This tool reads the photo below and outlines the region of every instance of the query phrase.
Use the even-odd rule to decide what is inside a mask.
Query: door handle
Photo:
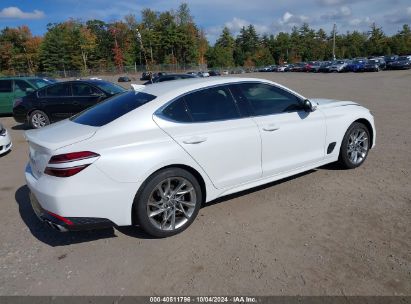
[[[207,139],[208,138],[204,137],[195,136],[190,138],[182,141],[184,142],[182,143],[189,144],[198,144],[206,141]]]
[[[277,130],[281,128],[277,125],[272,124],[270,125],[264,126],[262,129],[265,131],[271,132]]]

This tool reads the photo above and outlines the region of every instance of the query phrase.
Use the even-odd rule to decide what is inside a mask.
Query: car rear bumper
[[[88,230],[108,228],[114,226],[114,223],[107,219],[103,218],[79,217],[63,217],[44,209],[39,202],[35,196],[31,191],[30,193],[30,200],[33,210],[36,215],[41,221],[46,223],[49,227],[53,228],[61,232],[74,231]]]
[[[43,173],[37,177],[33,173],[31,166],[27,164],[25,172],[25,177],[27,185],[33,196],[41,207],[43,219],[62,226],[68,230],[73,230],[92,229],[116,225],[117,226],[132,225],[132,207],[135,195],[140,183],[120,183],[112,180],[94,166],[90,166],[86,169],[74,176],[66,178],[61,178],[47,175]],[[70,220],[74,225],[64,226],[61,222],[57,221],[59,217]],[[108,225],[107,219],[111,223]],[[51,214],[52,218],[47,217]]]
[[[25,109],[23,107],[19,106],[15,108],[13,108],[13,117],[16,122],[21,123],[25,123],[27,120],[27,113]]]

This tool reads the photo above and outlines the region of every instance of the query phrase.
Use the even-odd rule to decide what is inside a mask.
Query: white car
[[[376,134],[373,117],[369,110],[354,102],[323,99],[308,99],[289,89],[267,80],[248,78],[198,78],[136,87],[136,91],[131,91],[109,99],[71,118],[38,130],[25,131],[30,151],[30,161],[24,174],[31,193],[32,206],[39,218],[61,231],[137,224],[150,235],[164,237],[179,233],[192,223],[202,204],[223,196],[277,180],[336,161],[346,168],[358,168],[365,160],[370,148],[374,146]]]
[[[10,136],[6,128],[5,129],[1,123],[0,124],[0,155],[2,155],[6,153],[11,150],[12,146],[12,144]]]

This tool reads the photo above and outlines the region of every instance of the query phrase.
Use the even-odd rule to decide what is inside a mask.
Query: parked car
[[[150,72],[143,72],[141,77],[140,80],[142,81],[146,80],[150,80],[152,77],[152,73]]]
[[[392,62],[390,65],[390,69],[395,70],[401,70],[410,69],[411,67],[411,56],[399,56],[396,61]]]
[[[211,70],[207,73],[209,73],[209,76],[221,76],[221,73],[219,71],[215,70]]]
[[[30,93],[26,96],[18,98],[14,101],[13,112],[13,116],[17,123],[27,123],[32,128],[40,128],[55,122],[72,116],[112,96],[125,92],[126,90],[115,84],[106,81],[98,80],[77,80],[75,81],[61,82],[47,86],[36,91]]]
[[[2,155],[6,153],[11,150],[12,146],[12,142],[9,134],[6,128],[0,123],[0,155]]]
[[[0,114],[8,114],[12,113],[13,105],[13,100],[24,96],[38,89],[48,85],[52,83],[51,80],[35,77],[0,77]]]
[[[397,55],[389,55],[384,57],[384,61],[386,62],[386,69],[390,69],[392,63],[396,61],[397,61],[399,56]]]
[[[288,88],[267,80],[250,78],[213,77],[205,79],[189,79],[155,84],[113,97],[69,119],[42,129],[25,131],[29,147],[29,163],[24,171],[33,208],[38,217],[60,231],[75,230],[112,226],[137,225],[153,237],[166,237],[179,233],[193,223],[201,205],[223,196],[275,181],[336,161],[344,168],[355,168],[363,164],[375,142],[374,120],[370,111],[354,102],[323,99],[308,99]]]
[[[333,63],[329,61],[327,61],[323,62],[319,61],[315,63],[314,62],[311,66],[310,64],[309,72],[317,73],[320,72],[324,72],[320,69],[323,67],[323,68],[327,68],[327,73],[328,71],[328,67]]]
[[[211,75],[206,71],[200,71],[196,74],[200,77],[208,77]]]
[[[289,70],[293,67],[292,66],[291,64],[285,64],[278,66],[276,70],[278,72],[286,72],[291,71]]]
[[[330,66],[334,63],[331,61],[325,61],[327,62],[323,62],[318,70],[319,71],[317,72],[326,73],[330,72],[329,67],[330,69]]]
[[[379,60],[381,59],[369,59],[365,64],[363,67],[363,71],[368,72],[378,72],[385,66],[385,62],[383,63]]]
[[[122,76],[118,78],[118,82],[131,82],[131,79],[127,76]]]
[[[157,83],[167,81],[177,80],[193,78],[198,78],[198,76],[189,74],[169,74],[160,76],[154,78],[150,81],[145,82],[144,85],[148,85],[153,83]]]
[[[291,67],[290,66],[290,71],[295,72],[305,72],[307,68],[307,64],[305,62],[302,62],[295,64]]]
[[[328,71],[331,72],[335,72],[339,73],[348,71],[347,70],[347,68],[348,64],[347,61],[343,60],[336,60],[328,67]]]
[[[356,59],[351,62],[351,63],[347,65],[346,70],[352,72],[363,72],[364,70],[365,65],[367,61],[367,59]]]

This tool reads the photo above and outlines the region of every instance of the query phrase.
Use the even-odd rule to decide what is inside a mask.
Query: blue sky
[[[209,40],[213,43],[220,33],[223,26],[228,26],[233,34],[237,34],[240,28],[251,23],[255,25],[259,33],[275,34],[281,31],[289,31],[294,25],[298,26],[304,22],[317,29],[321,27],[327,31],[331,30],[333,23],[337,23],[337,31],[342,32],[355,30],[366,31],[373,22],[382,27],[387,34],[396,33],[404,23],[411,24],[411,0],[405,0],[305,0],[288,0],[284,1],[260,0],[188,0],[187,2],[197,24],[204,29]],[[0,0],[0,29],[10,26],[28,25],[36,35],[44,34],[48,23],[60,22],[71,18],[86,20],[95,18],[109,22],[120,19],[130,13],[140,17],[140,13],[143,8],[149,8],[159,11],[177,8],[182,0],[88,0],[22,0],[18,1]]]

